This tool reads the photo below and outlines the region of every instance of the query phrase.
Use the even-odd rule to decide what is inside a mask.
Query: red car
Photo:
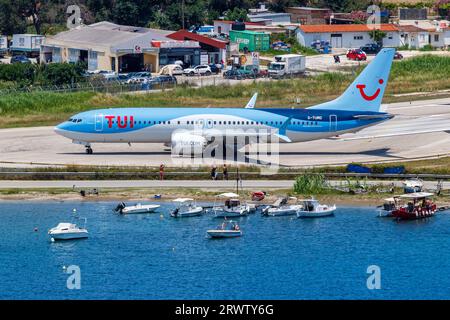
[[[367,59],[367,56],[365,52],[360,49],[349,49],[346,55],[349,60],[351,60],[362,61]]]

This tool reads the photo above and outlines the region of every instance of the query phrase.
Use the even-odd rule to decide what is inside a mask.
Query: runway
[[[301,143],[280,144],[278,163],[283,166],[301,167],[346,164],[352,162],[364,163],[401,161],[450,155],[450,135],[444,131],[450,131],[450,98],[397,103],[385,105],[387,111],[397,116],[393,119],[370,128],[365,129],[356,134],[348,134],[335,139],[326,139]],[[53,133],[53,127],[35,127],[29,128],[0,129],[0,167],[19,167],[64,165],[143,166],[159,166],[162,162],[167,166],[178,166],[180,159],[172,159],[169,150],[161,144],[134,144],[130,146],[126,144],[93,144],[94,154],[90,155],[85,154],[83,146],[72,144],[70,140]],[[345,140],[361,137],[369,137],[374,135],[401,134],[423,130],[430,128],[442,131],[432,133],[359,140]],[[185,163],[189,163],[192,159],[182,159]]]

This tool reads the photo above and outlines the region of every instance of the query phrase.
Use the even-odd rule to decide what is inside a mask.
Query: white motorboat
[[[297,198],[293,197],[288,197],[290,198],[281,198],[279,199],[271,206],[266,207],[262,212],[262,215],[275,217],[278,216],[287,216],[296,215],[297,211],[301,209],[302,207],[303,206],[297,203]],[[290,201],[291,203],[288,202]]]
[[[68,240],[77,239],[88,238],[88,232],[85,226],[87,220],[84,218],[85,223],[84,227],[80,227],[73,223],[59,223],[56,227],[49,229],[48,233],[53,241],[56,240]]]
[[[384,201],[383,205],[378,207],[379,208],[378,213],[379,213],[379,217],[393,217],[392,213],[396,210],[397,210],[399,204],[399,200],[398,196],[388,198],[384,199]]]
[[[225,218],[238,217],[245,216],[249,214],[250,210],[249,206],[246,204],[241,204],[240,200],[238,199],[239,195],[232,193],[222,193],[217,196],[217,198],[226,198],[224,206],[218,206],[214,205],[212,209],[216,218]]]
[[[404,187],[404,192],[407,193],[414,193],[421,192],[423,188],[423,182],[421,179],[417,178],[410,178],[412,179],[408,179],[402,182]]]
[[[172,211],[170,215],[173,217],[178,218],[187,217],[200,216],[203,212],[203,207],[196,205],[194,199],[188,198],[178,198],[173,200],[176,204],[177,202],[177,207]]]
[[[212,238],[221,238],[238,237],[242,235],[242,231],[241,231],[239,226],[236,222],[232,221],[225,221],[215,229],[207,230],[207,234]]]
[[[330,216],[334,215],[335,209],[336,211],[336,207],[334,204],[333,206],[325,205],[320,204],[317,200],[313,199],[308,199],[310,200],[302,200],[302,207],[301,209],[297,211],[297,217],[300,218],[308,218],[323,217]]]
[[[159,207],[160,209],[160,205],[151,204],[145,205],[139,203],[132,206],[128,206],[123,202],[122,202],[118,204],[118,205],[115,209],[115,211],[120,213],[123,214],[132,214],[147,213],[151,213],[155,212]]]

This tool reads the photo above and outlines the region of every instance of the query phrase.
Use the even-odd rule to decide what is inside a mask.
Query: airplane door
[[[95,117],[95,130],[96,132],[100,132],[103,131],[103,114],[96,114]]]
[[[337,116],[335,115],[330,115],[329,118],[329,130],[330,132],[334,132],[337,131]]]

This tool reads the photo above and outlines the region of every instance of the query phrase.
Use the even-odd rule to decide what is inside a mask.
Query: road
[[[139,188],[152,188],[156,189],[173,188],[195,188],[212,190],[215,189],[224,189],[233,190],[236,186],[236,181],[225,181],[219,180],[215,181],[209,180],[167,180],[163,181],[155,180],[87,180],[83,181],[77,180],[66,180],[62,181],[56,180],[42,181],[44,180],[35,181],[27,180],[23,181],[15,180],[0,180],[0,189],[36,189],[71,188],[75,186],[78,188],[99,188],[116,189]],[[294,180],[243,180],[240,187],[251,190],[270,189],[291,189],[294,183]],[[401,181],[376,180],[372,181],[369,180],[364,182],[370,185],[390,185],[393,183],[398,187],[402,186]],[[424,181],[424,189],[435,189],[437,184],[435,181]],[[345,185],[345,181],[330,180],[330,184],[335,185]],[[450,182],[443,182],[443,189],[450,189]]]
[[[386,105],[387,111],[396,115],[394,119],[370,128],[363,130],[356,134],[351,134],[340,136],[344,141],[333,139],[326,139],[301,143],[279,144],[279,159],[275,154],[272,162],[283,166],[302,167],[347,164],[351,162],[359,162],[364,163],[401,161],[450,155],[450,134],[443,131],[450,130],[450,98],[444,99],[397,103]],[[24,128],[4,129],[0,130],[0,167],[18,167],[66,165],[143,166],[159,166],[162,162],[168,166],[196,165],[189,159],[172,158],[169,150],[161,144],[134,144],[130,146],[126,144],[93,144],[94,155],[86,155],[83,146],[71,144],[71,141],[54,133],[52,127],[35,127],[33,128]],[[406,136],[359,140],[344,140],[364,136],[371,136],[381,134],[404,133],[427,128],[439,129],[441,132]],[[212,165],[212,160],[204,165]]]

